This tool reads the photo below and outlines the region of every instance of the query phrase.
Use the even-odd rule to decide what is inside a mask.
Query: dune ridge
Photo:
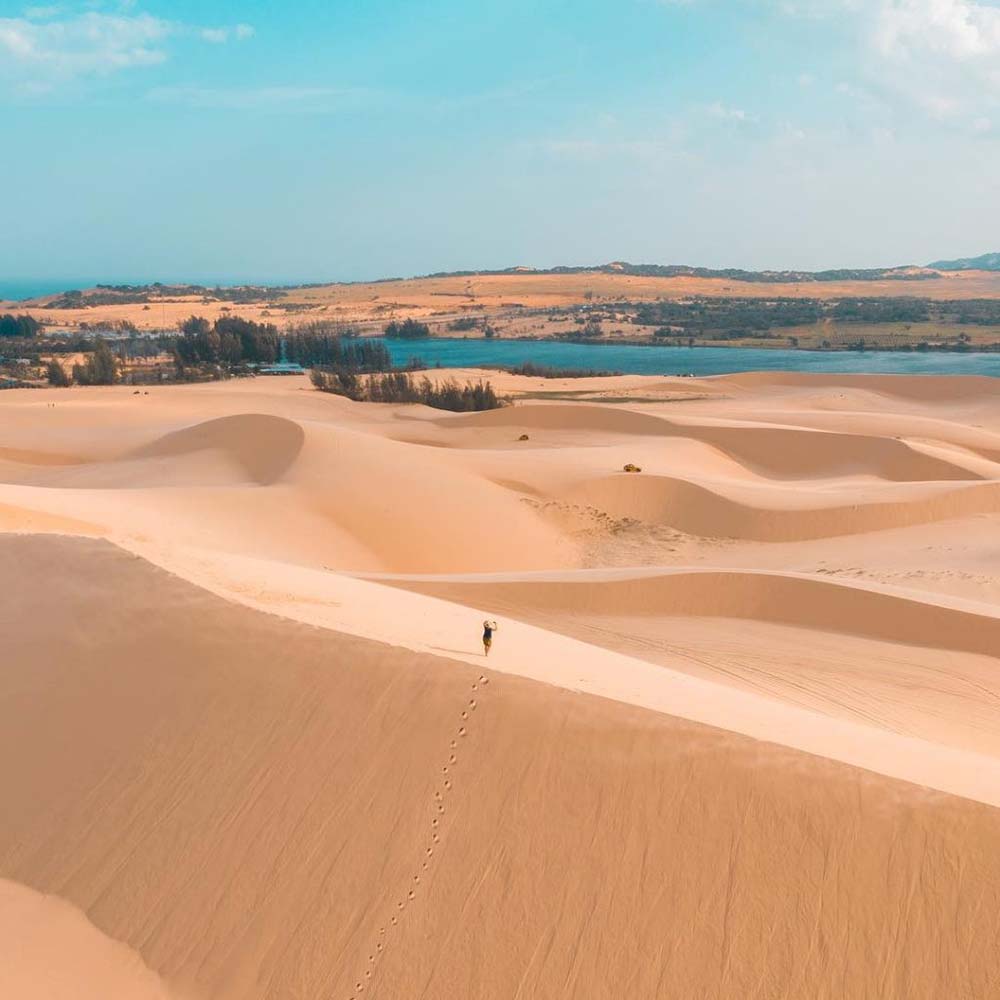
[[[741,618],[861,636],[877,640],[992,656],[1000,645],[1000,617],[858,584],[784,573],[701,570],[679,570],[630,576],[603,574],[596,576],[523,577],[513,582],[467,578],[446,582],[430,577],[380,577],[382,581],[453,601],[459,596],[485,606],[525,605],[546,612],[611,615]]]
[[[983,477],[973,471],[910,447],[904,440],[771,425],[751,425],[744,422],[719,423],[690,419],[682,421],[615,407],[555,404],[524,405],[438,421],[439,426],[486,428],[507,427],[518,429],[588,431],[637,436],[687,437],[710,445],[739,463],[772,478],[788,479],[865,474],[893,481],[915,481],[979,480]]]
[[[248,413],[211,420],[171,433],[130,453],[130,458],[170,457],[208,450],[217,450],[232,454],[252,481],[261,486],[275,483],[294,462],[302,448],[305,437],[302,427],[294,421],[266,414]]]
[[[864,533],[1000,512],[1000,483],[984,483],[943,490],[938,489],[919,498],[892,501],[873,498],[866,502],[839,506],[822,506],[823,494],[815,495],[812,507],[769,508],[735,500],[704,485],[670,477],[646,475],[639,480],[622,474],[588,482],[565,495],[568,502],[593,506],[617,518],[632,518],[654,524],[665,524],[680,531],[705,538],[731,538],[764,542],[779,542],[829,538]]]

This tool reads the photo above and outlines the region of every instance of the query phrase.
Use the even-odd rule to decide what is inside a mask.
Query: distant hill
[[[545,269],[519,266],[498,270],[439,272],[424,276],[430,278],[518,275],[560,275],[590,273],[620,274],[644,277],[688,277],[722,279],[745,282],[768,283],[801,283],[847,281],[879,281],[884,280],[919,281],[936,277],[933,271],[912,266],[871,269],[837,269],[814,272],[793,270],[771,271],[750,271],[739,269],[713,269],[683,265],[635,264],[624,262],[613,262],[608,264],[585,266],[562,266]]]
[[[944,271],[978,270],[991,271],[1000,271],[1000,252],[984,254],[973,258],[962,258],[951,260],[942,260],[929,264],[928,268]]]

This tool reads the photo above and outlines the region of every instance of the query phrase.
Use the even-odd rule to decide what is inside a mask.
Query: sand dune
[[[487,428],[508,427],[514,430],[566,430],[637,436],[687,437],[708,444],[742,464],[772,478],[808,478],[849,475],[870,475],[895,481],[969,480],[983,478],[970,470],[913,449],[906,442],[890,438],[812,431],[791,427],[757,426],[736,423],[679,421],[614,407],[542,405],[527,404],[507,409],[439,420],[439,426]]]
[[[66,955],[60,997],[167,996],[173,1000],[365,997],[580,998],[617,996],[768,1000],[977,1000],[997,994],[1000,802],[1000,546],[993,540],[1000,517],[1000,406],[988,380],[765,376],[584,380],[613,404],[529,400],[490,414],[447,415],[421,407],[358,404],[313,392],[304,378],[169,387],[0,393],[0,803],[0,914],[22,932],[16,965],[0,959],[0,995],[48,951]],[[502,619],[487,672],[477,632],[486,613]],[[507,391],[541,393],[540,380],[512,377]]]
[[[127,948],[109,939],[89,923],[74,907],[55,897],[43,895],[17,883],[0,878],[0,996],[22,1000],[84,1000],[100,997],[110,1000],[175,1000],[159,978],[146,969],[141,959]]]
[[[947,402],[963,402],[980,398],[998,401],[998,390],[995,379],[988,377],[965,376],[923,375],[908,376],[904,375],[887,376],[872,374],[805,374],[797,372],[772,371],[739,373],[722,377],[726,384],[754,389],[777,386],[811,390],[835,387],[864,390],[882,395],[926,403]]]
[[[248,477],[259,485],[267,485],[278,480],[296,459],[303,445],[304,433],[300,425],[293,421],[263,414],[244,414],[238,416],[218,418],[168,435],[133,452],[131,457],[137,458],[178,456],[204,451],[218,451],[232,455],[245,470]]]
[[[399,584],[450,600],[460,598],[483,607],[530,607],[542,612],[606,615],[741,618],[861,636],[883,641],[992,656],[1000,646],[1000,616],[975,612],[970,608],[929,602],[869,587],[777,573],[700,570],[630,575],[611,573],[524,577],[512,582],[468,578],[455,582],[426,578],[387,578]]]
[[[957,799],[933,795],[845,767],[658,715],[299,626],[229,605],[102,543],[31,538],[0,540],[0,579],[20,582],[4,613],[8,650],[21,669],[2,673],[5,820],[0,826],[0,866],[9,877],[79,905],[100,931],[133,947],[179,995],[229,997],[351,996],[584,997],[629,996],[907,998],[991,995],[1000,897],[999,812]],[[34,622],[57,607],[65,627],[39,633]]]
[[[956,488],[936,488],[919,496],[893,500],[879,499],[878,494],[859,497],[850,505],[826,506],[831,498],[822,493],[801,495],[793,499],[812,506],[770,508],[752,505],[750,495],[746,501],[734,499],[707,487],[679,479],[657,476],[634,477],[622,474],[585,483],[565,496],[569,502],[595,507],[617,518],[632,518],[655,524],[664,524],[688,534],[708,538],[730,538],[767,542],[797,541],[858,534],[984,514],[1000,512],[1000,483],[986,483]]]

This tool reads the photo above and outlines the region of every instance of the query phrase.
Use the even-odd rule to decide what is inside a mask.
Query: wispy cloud
[[[223,27],[203,28],[199,30],[199,35],[204,40],[216,44],[224,44],[232,40],[240,41],[245,40],[253,36],[255,32],[252,26],[240,23],[233,27]]]
[[[165,19],[133,9],[133,3],[121,2],[112,13],[101,9],[84,9],[77,5],[71,8],[63,5],[27,7],[22,16],[0,18],[0,79],[10,80],[19,93],[46,92],[60,82],[90,76],[105,76],[124,70],[158,65],[168,60],[170,40],[191,37],[218,44],[248,38],[254,33],[251,25],[241,24],[231,27],[203,28]]]
[[[217,88],[184,85],[154,88],[147,95],[148,100],[159,103],[181,105],[205,109],[240,110],[259,110],[276,109],[309,112],[340,110],[361,105],[371,96],[371,92],[360,89],[344,89],[303,86],[273,86],[246,88]]]
[[[717,101],[705,106],[705,113],[708,117],[724,121],[752,124],[757,122],[757,118],[743,109],[726,105],[721,102]]]
[[[94,73],[101,74],[131,67],[157,64],[167,57],[162,45],[171,33],[171,24],[148,14],[129,16],[105,14],[91,11],[60,20],[21,17],[0,19],[0,52],[16,67],[45,70],[66,76]]]

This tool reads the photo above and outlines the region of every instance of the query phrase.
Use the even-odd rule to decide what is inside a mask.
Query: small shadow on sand
[[[441,652],[465,656],[472,655],[476,655],[476,651],[467,649],[462,650],[435,646],[431,646],[428,648]]]

